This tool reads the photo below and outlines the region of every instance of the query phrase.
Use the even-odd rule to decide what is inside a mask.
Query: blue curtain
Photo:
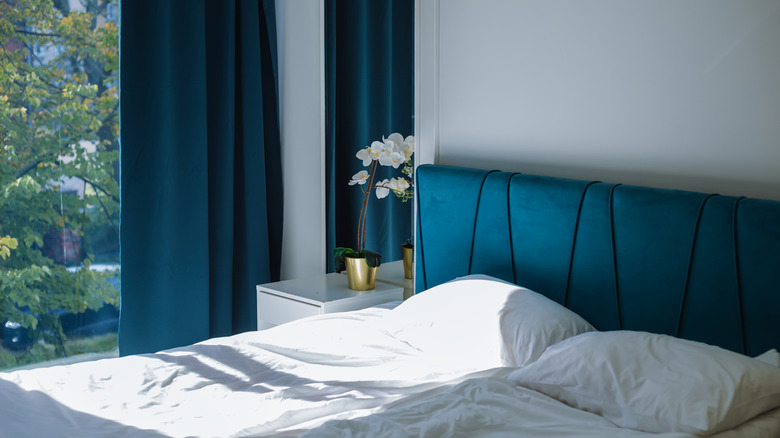
[[[328,255],[336,246],[355,247],[358,227],[358,218],[363,197],[359,189],[348,186],[349,178],[364,167],[354,155],[358,150],[394,132],[398,132],[404,136],[413,134],[414,82],[414,0],[326,0],[325,34],[326,38],[326,147],[327,239]],[[400,245],[411,237],[411,202],[403,203],[392,195],[379,201],[372,195],[368,208],[366,248],[382,254],[384,262],[401,259]],[[399,171],[384,167],[377,172],[379,180],[401,175]],[[331,257],[328,257],[330,271],[336,270]]]
[[[276,69],[275,13],[272,0],[134,0],[121,2],[120,68],[121,178],[121,226],[120,231],[122,278],[119,341],[121,355],[150,352],[244,331],[256,329],[256,285],[278,279],[281,245],[282,203]]]

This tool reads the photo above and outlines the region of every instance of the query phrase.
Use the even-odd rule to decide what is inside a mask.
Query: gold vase
[[[406,279],[413,279],[413,259],[414,249],[413,245],[408,245],[408,247],[405,243],[402,247],[403,264],[404,270],[404,275]]]
[[[361,258],[345,257],[345,262],[347,273],[349,289],[361,291],[372,290],[375,288],[375,284],[378,267],[369,267],[366,262],[365,258]]]

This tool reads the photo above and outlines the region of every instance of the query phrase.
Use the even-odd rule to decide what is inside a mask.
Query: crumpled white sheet
[[[467,353],[462,361],[442,360],[392,336],[394,328],[387,309],[368,309],[363,311],[327,315],[301,320],[268,330],[209,340],[195,345],[148,355],[133,356],[64,366],[0,374],[0,437],[76,436],[81,437],[130,437],[191,436],[206,437],[263,436],[273,433],[297,434],[330,419],[350,418],[374,413],[382,405],[450,383],[459,381],[482,369],[478,362],[469,363]]]
[[[601,416],[573,408],[538,392],[516,385],[498,373],[491,377],[469,379],[445,391],[441,387],[428,397],[416,396],[405,399],[388,406],[385,411],[354,419],[330,421],[306,433],[303,438],[365,437],[380,438],[434,437],[441,438],[470,438],[474,437],[509,438],[519,437],[528,438],[694,438],[693,435],[674,433],[653,434],[618,427]],[[762,415],[732,430],[715,435],[710,438],[776,438],[780,432],[780,408]]]

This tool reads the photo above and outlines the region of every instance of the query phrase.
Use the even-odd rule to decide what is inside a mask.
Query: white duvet
[[[775,406],[780,393],[780,369],[743,356],[706,347],[700,361],[691,368],[687,342],[645,334],[597,332],[581,317],[532,291],[483,278],[471,278],[433,288],[404,302],[394,310],[375,309],[307,318],[264,331],[214,339],[186,347],[151,354],[0,374],[0,437],[222,437],[279,436],[449,437],[496,436],[563,437],[682,437],[677,433],[654,435],[615,425],[624,416],[612,417],[610,405],[631,414],[633,401],[640,401],[638,414],[646,413],[648,405],[658,410],[652,424],[644,417],[641,427],[667,427],[670,412],[663,397],[675,402],[680,399],[662,386],[650,397],[645,384],[657,369],[675,368],[670,360],[677,356],[683,369],[714,376],[694,386],[719,392],[715,405],[727,406],[763,391],[765,401],[750,416]],[[780,409],[773,410],[723,436],[777,437],[780,433]],[[615,386],[610,395],[589,398],[591,405],[576,409],[555,399],[573,403],[554,389],[569,388],[580,394]],[[656,354],[665,366],[654,365],[640,340],[658,348],[675,348]],[[743,374],[734,385],[720,385],[724,371],[730,376],[736,370]],[[548,385],[550,378],[556,380],[593,375],[579,382]],[[711,402],[712,397],[697,390],[702,399],[685,407]],[[627,363],[649,364],[651,371],[637,366],[629,375]],[[596,347],[606,349],[594,358],[583,360]],[[716,429],[723,424],[721,417],[710,419]],[[724,394],[723,388],[729,388],[740,397]],[[618,374],[631,377],[609,383]],[[739,367],[718,366],[735,360]],[[631,344],[638,352],[623,355]],[[663,374],[658,383],[671,382]],[[777,352],[767,362],[777,362]],[[602,416],[586,410],[602,410]],[[641,389],[642,397],[630,395]]]
[[[44,437],[67,436],[77,437],[234,436],[261,436],[290,429],[308,428],[330,418],[347,418],[367,414],[384,404],[431,388],[453,379],[461,379],[479,369],[466,361],[444,361],[413,347],[389,333],[382,317],[390,310],[369,309],[361,312],[330,315],[299,321],[269,330],[210,340],[191,346],[158,353],[9,373],[0,373],[0,437]]]
[[[535,391],[516,385],[510,379],[495,376],[468,380],[455,386],[450,390],[420,399],[412,397],[397,403],[383,412],[350,420],[337,420],[329,422],[307,433],[305,437],[335,438],[340,437],[370,437],[374,438],[433,437],[468,438],[477,437],[506,438],[514,437],[539,438],[694,438],[694,435],[679,433],[652,434],[618,427],[601,416],[571,407]],[[752,420],[734,429],[710,436],[714,438],[777,438],[780,434],[780,409],[775,409]]]

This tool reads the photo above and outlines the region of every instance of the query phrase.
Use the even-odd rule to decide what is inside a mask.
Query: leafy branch
[[[63,36],[59,34],[42,33],[40,32],[31,31],[20,29],[16,29],[15,32],[21,34],[28,35],[45,37],[60,38]]]

